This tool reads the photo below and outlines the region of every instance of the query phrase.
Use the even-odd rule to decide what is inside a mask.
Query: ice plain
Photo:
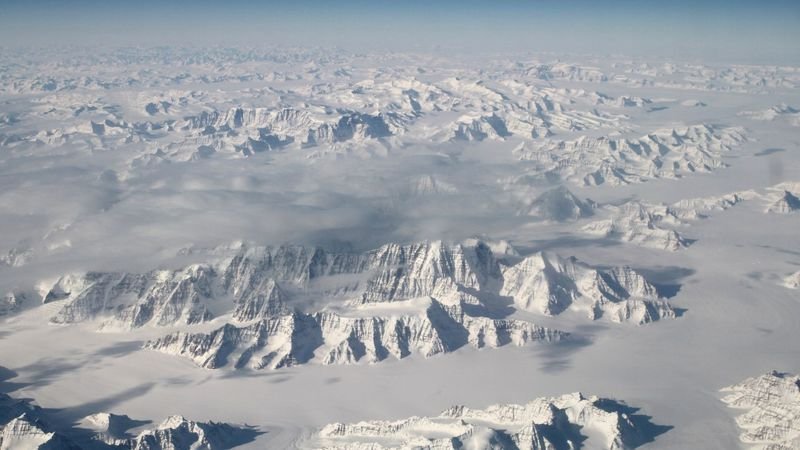
[[[87,416],[104,413],[130,416],[143,431],[174,415],[257,428],[241,448],[287,448],[330,424],[433,416],[457,404],[480,410],[494,404],[519,404],[578,391],[626,403],[662,428],[643,448],[748,448],[739,439],[735,410],[725,407],[720,389],[773,370],[798,374],[800,292],[790,284],[800,264],[798,115],[800,68],[784,66],[705,65],[683,61],[608,59],[571,55],[440,56],[417,54],[363,55],[334,50],[251,50],[147,49],[62,55],[6,54],[0,86],[0,227],[0,254],[2,391],[14,398],[33,398],[56,428],[75,435]],[[271,278],[286,292],[283,307],[309,318],[321,313],[347,317],[357,324],[329,333],[304,364],[299,355],[271,371],[230,364],[212,370],[147,346],[175,332],[203,333],[276,315],[258,297],[270,294]],[[648,284],[622,276],[631,290],[669,305],[669,320],[616,321],[568,308],[527,308],[503,287],[510,269],[542,252],[564,262],[573,256],[606,274],[627,265]],[[561,332],[567,338],[513,345],[468,345],[470,339],[423,338],[423,350],[358,359],[364,323],[403,323],[449,336],[453,323],[418,324],[432,298],[479,319],[514,321]],[[276,267],[254,262],[255,273],[228,283],[229,262],[241,249],[285,245],[322,250],[332,258],[322,265],[313,252]],[[51,320],[87,288],[86,273],[148,274],[111,296],[104,286],[99,305],[79,320]],[[579,275],[570,267],[547,276],[521,272],[535,294],[547,287],[581,286],[604,277]],[[184,285],[169,275],[197,265],[223,268],[207,287],[193,271]],[[150,300],[163,307],[153,320],[120,323],[119,318],[141,317]],[[374,254],[380,248],[411,248],[387,262]],[[355,364],[321,364],[333,343],[345,342],[332,360]],[[249,315],[235,309],[247,298],[256,303]],[[603,312],[621,298],[599,296]],[[169,308],[201,304],[205,310]]]

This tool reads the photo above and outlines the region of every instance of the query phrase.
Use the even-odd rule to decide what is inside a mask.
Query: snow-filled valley
[[[335,449],[796,448],[799,444],[800,295],[800,66],[715,64],[667,59],[538,54],[355,53],[333,49],[141,47],[0,52],[0,448],[140,449],[323,448]]]

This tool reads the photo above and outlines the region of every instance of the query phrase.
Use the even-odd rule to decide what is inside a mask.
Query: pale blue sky
[[[423,49],[437,46],[485,51],[510,50],[646,54],[740,60],[756,59],[792,62],[800,61],[800,1],[773,0],[759,1],[728,0],[698,1],[609,0],[539,1],[410,0],[336,1],[311,0],[281,1],[232,0],[198,1],[0,0],[0,38],[4,46],[71,44],[120,44],[273,45],[338,46],[359,50],[383,50]]]

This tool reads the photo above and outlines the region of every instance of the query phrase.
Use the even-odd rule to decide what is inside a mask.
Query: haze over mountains
[[[580,8],[541,2],[488,5],[477,2],[320,2],[104,4],[90,0],[73,5],[10,2],[0,18],[0,394],[0,449],[328,449],[797,448],[800,286],[800,56],[795,45],[797,5],[775,0],[759,7],[742,1],[664,5],[651,2],[578,2]]]

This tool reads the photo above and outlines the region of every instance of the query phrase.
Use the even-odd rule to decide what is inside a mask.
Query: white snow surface
[[[718,449],[797,446],[794,427],[778,420],[795,413],[788,373],[800,373],[800,279],[800,149],[797,138],[800,68],[790,65],[740,65],[639,57],[541,54],[354,53],[336,48],[68,48],[0,52],[0,395],[2,447],[109,445],[194,448],[314,448],[327,424],[366,424],[382,433],[387,423],[404,432],[324,437],[326,446],[352,448],[456,445],[486,448],[520,440],[561,448],[585,438],[585,448]],[[492,415],[529,406],[531,398],[548,413],[518,422]],[[745,411],[721,404],[719,388],[734,385],[722,396],[754,399]],[[641,436],[626,442],[623,413]]]

